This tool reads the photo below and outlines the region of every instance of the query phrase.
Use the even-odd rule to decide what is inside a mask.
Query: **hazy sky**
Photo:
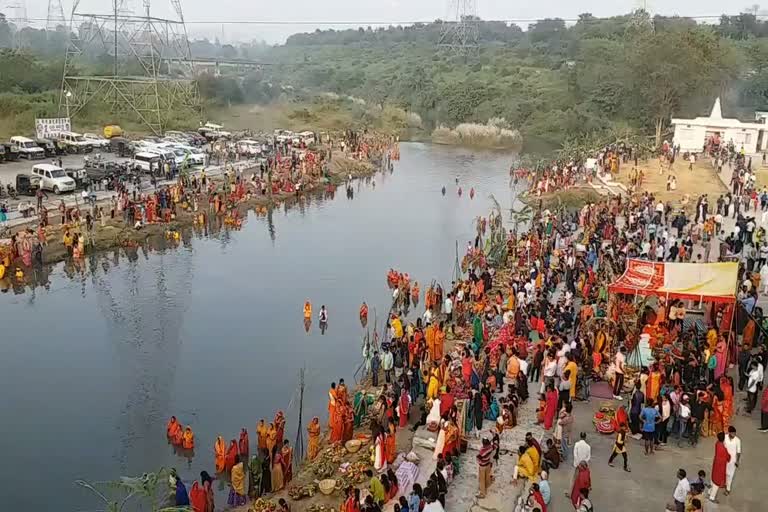
[[[285,24],[263,25],[223,24],[223,37],[225,41],[259,39],[272,43],[283,42],[291,33],[312,31],[317,28],[348,28],[343,26],[333,26],[322,22],[345,22],[392,23],[414,21],[428,21],[440,18],[448,18],[449,0],[279,0],[275,1],[253,0],[181,0],[190,35],[197,36],[222,37],[222,25],[210,22],[245,20],[254,21],[309,22],[313,25]],[[642,0],[540,0],[533,2],[518,2],[511,0],[477,0],[479,16],[484,19],[535,19],[547,17],[575,18],[579,13],[590,12],[596,16],[607,16],[626,13],[642,5]],[[715,0],[669,0],[665,2],[649,0],[646,7],[653,13],[695,16],[719,15],[725,12],[735,15],[753,2],[728,4]],[[26,0],[28,16],[32,18],[46,18],[48,0]],[[109,12],[110,0],[81,0],[79,12]],[[152,0],[152,14],[161,17],[168,17],[173,13],[170,0]],[[141,0],[124,0],[136,13],[141,12]],[[61,0],[66,12],[71,11],[72,0]],[[18,2],[24,0],[0,0],[0,6]],[[193,23],[201,21],[209,22],[205,24]]]

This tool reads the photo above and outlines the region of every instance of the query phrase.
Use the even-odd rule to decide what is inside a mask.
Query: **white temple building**
[[[674,145],[680,145],[681,151],[686,152],[700,153],[708,141],[713,138],[721,143],[727,144],[732,141],[738,151],[743,147],[746,154],[754,154],[763,151],[768,145],[768,117],[757,117],[762,122],[743,122],[737,119],[727,118],[722,117],[720,98],[717,98],[708,117],[698,117],[691,119],[672,118],[671,123],[674,127]]]

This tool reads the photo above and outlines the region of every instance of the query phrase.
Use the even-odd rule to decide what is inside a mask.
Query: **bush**
[[[491,119],[487,124],[469,123],[461,123],[453,129],[444,126],[440,126],[434,130],[432,136],[433,142],[441,144],[460,145],[493,149],[510,149],[519,148],[522,144],[522,137],[519,132],[508,128],[508,123],[502,118]]]

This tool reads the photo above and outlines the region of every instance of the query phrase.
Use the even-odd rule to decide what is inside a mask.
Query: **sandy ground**
[[[639,162],[639,168],[645,173],[641,190],[651,192],[665,203],[669,201],[674,206],[681,206],[687,195],[689,199],[687,209],[694,210],[697,195],[706,194],[710,195],[710,203],[714,202],[719,195],[728,192],[708,160],[699,160],[694,165],[693,170],[689,170],[689,164],[678,158],[670,168],[665,164],[660,175],[660,160],[655,158]],[[622,164],[617,180],[629,188],[632,163]],[[673,191],[666,191],[667,176],[671,174],[677,178],[677,189]]]

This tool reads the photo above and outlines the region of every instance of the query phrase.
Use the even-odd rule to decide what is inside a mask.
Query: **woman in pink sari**
[[[716,359],[716,366],[714,372],[714,377],[717,381],[724,375],[727,367],[727,346],[723,337],[721,336],[719,339],[715,349]]]

